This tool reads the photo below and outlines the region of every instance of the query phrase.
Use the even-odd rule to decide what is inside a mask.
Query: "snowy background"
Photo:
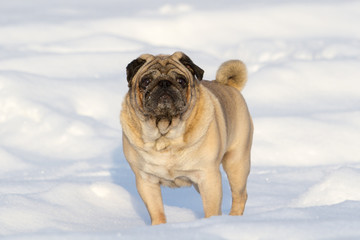
[[[195,1],[64,0],[60,1],[32,0],[0,1],[0,237],[6,239],[360,239],[360,229],[360,1],[309,0]],[[242,59],[248,65],[249,81],[243,92],[254,120],[255,130],[252,158],[252,169],[248,184],[249,197],[244,217],[227,217],[231,203],[231,195],[225,175],[223,175],[223,216],[204,219],[200,196],[193,188],[175,189],[163,189],[164,203],[169,224],[152,227],[146,210],[135,189],[134,177],[122,154],[121,141],[121,128],[118,117],[123,97],[127,90],[125,67],[129,62],[143,53],[172,53],[179,50],[184,51],[205,71],[205,79],[213,79],[217,68],[223,61],[234,58]]]

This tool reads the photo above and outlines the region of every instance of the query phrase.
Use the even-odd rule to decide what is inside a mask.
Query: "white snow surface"
[[[360,2],[353,0],[336,1],[332,0],[280,0],[168,1],[88,0],[37,1],[13,0],[0,2],[0,239],[289,239],[360,239]],[[200,195],[192,188],[174,189],[163,188],[163,195],[168,224],[152,227],[146,210],[135,188],[134,176],[122,153],[119,114],[122,100],[127,90],[125,66],[142,53],[172,53],[180,50],[188,54],[194,62],[205,70],[205,79],[213,79],[218,66],[225,60],[236,58],[244,61],[248,67],[249,79],[243,92],[254,120],[255,129],[252,156],[252,168],[248,183],[249,197],[244,216],[238,217],[227,216],[231,206],[231,195],[225,174],[223,174],[223,215],[204,220]]]

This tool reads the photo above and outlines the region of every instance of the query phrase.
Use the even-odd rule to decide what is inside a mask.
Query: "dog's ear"
[[[199,67],[195,64],[193,62],[188,56],[183,53],[182,52],[182,56],[179,60],[198,80],[202,80],[204,72],[204,70]]]
[[[141,67],[142,66],[145,64],[146,60],[139,57],[128,64],[126,68],[126,72],[127,76],[128,86],[131,87],[131,81],[132,79]]]

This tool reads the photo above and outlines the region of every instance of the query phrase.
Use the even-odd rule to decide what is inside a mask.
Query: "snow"
[[[252,1],[225,0],[220,2],[198,1],[116,1],[112,0],[92,1],[33,1],[14,0],[0,2],[0,236],[4,239],[360,239],[360,82],[360,33],[357,28],[360,18],[360,1],[338,1],[327,0],[309,1],[290,0]],[[129,62],[143,53],[171,53],[179,50],[184,51],[204,70],[206,79],[213,79],[218,66],[225,60],[237,57],[246,63],[249,71],[249,80],[243,92],[254,120],[255,130],[252,158],[252,168],[248,183],[249,198],[243,217],[227,216],[231,206],[231,195],[226,177],[223,173],[223,215],[204,220],[200,195],[192,188],[162,189],[168,224],[152,227],[148,214],[136,190],[133,174],[122,154],[119,114],[122,100],[127,90],[125,67]]]

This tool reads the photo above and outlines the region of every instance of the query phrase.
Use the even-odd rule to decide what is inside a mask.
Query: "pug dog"
[[[221,214],[222,190],[222,181],[220,169],[221,163],[227,175],[232,194],[232,206],[229,215],[242,215],[247,201],[247,192],[246,188],[247,180],[250,170],[250,155],[253,133],[253,123],[246,103],[240,92],[247,81],[247,74],[245,65],[240,60],[231,60],[224,63],[218,68],[215,81],[208,81],[202,80],[204,71],[182,52],[176,52],[171,55],[153,55],[145,54],[129,63],[126,69],[129,90],[124,99],[120,116],[121,125],[123,130],[123,151],[128,162],[135,175],[137,190],[145,204],[150,216],[152,225],[166,223],[161,190],[161,185],[172,187],[193,186],[200,193],[206,218]]]

